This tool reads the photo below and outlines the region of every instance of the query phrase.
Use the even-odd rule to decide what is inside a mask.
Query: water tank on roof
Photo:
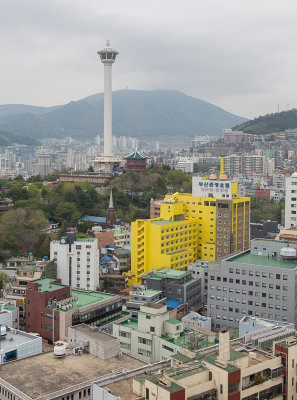
[[[64,357],[66,354],[66,348],[65,344],[59,343],[57,343],[54,348],[54,356],[59,357]]]
[[[285,259],[296,259],[296,249],[292,247],[287,246],[287,247],[282,248],[280,251],[280,256]]]
[[[44,260],[43,258],[44,261],[48,261],[48,256],[44,256]]]

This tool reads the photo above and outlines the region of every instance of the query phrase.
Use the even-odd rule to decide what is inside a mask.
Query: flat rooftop
[[[162,293],[162,292],[158,290],[148,289],[140,290],[142,289],[137,290],[133,290],[133,288],[130,292],[130,295],[146,296],[151,297],[157,294]]]
[[[71,329],[72,329],[80,333],[81,333],[87,337],[97,340],[99,342],[106,342],[115,341],[119,340],[115,337],[107,333],[101,331],[96,327],[92,327],[85,324],[79,324],[81,325],[72,326]]]
[[[123,400],[139,400],[139,395],[133,393],[133,379],[135,378],[131,378],[127,379],[123,379],[118,382],[113,383],[111,384],[107,384],[109,385],[102,388],[109,391],[110,389],[110,393],[114,396],[122,399]]]
[[[7,330],[7,334],[6,335],[5,340],[1,340],[0,345],[0,352],[4,351],[5,352],[6,352],[11,349],[12,350],[16,348],[18,346],[22,344],[27,343],[31,341],[40,339],[40,337],[21,331],[16,331],[19,333],[12,333],[15,332],[11,330]]]
[[[188,271],[173,270],[169,269],[163,269],[161,270],[160,270],[148,273],[147,276],[148,278],[148,274],[150,279],[160,279],[167,278],[176,279],[180,279],[192,273]]]
[[[87,381],[99,379],[100,377],[120,368],[124,368],[128,370],[133,370],[141,367],[147,364],[128,355],[124,354],[119,358],[112,358],[105,361],[89,354],[84,354],[80,356],[69,355],[61,359],[56,357],[50,352],[1,365],[1,378],[9,383],[16,388],[34,399],[82,383]]]
[[[171,220],[158,220],[150,221],[151,224],[158,225],[166,225],[174,223],[174,224],[187,221],[190,222],[189,220],[183,219],[178,219],[173,221]]]
[[[263,256],[253,255],[248,252],[247,252],[225,259],[226,262],[234,262],[238,263],[243,264],[257,265],[267,267],[281,268],[290,269],[295,269],[297,266],[297,262],[295,261],[283,261],[278,259],[265,256]]]
[[[63,312],[65,312],[86,307],[107,300],[111,299],[116,297],[116,295],[100,292],[92,291],[85,291],[74,289],[70,289],[70,297],[77,296],[78,300],[71,303],[73,307],[66,310],[56,308],[54,309]],[[34,283],[38,283],[39,285],[38,291],[44,293],[66,287],[65,285],[58,284],[52,283],[56,279],[48,278],[39,279],[34,281]]]

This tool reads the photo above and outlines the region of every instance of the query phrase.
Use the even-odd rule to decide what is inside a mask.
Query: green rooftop
[[[167,322],[171,324],[178,325],[176,324],[181,324],[182,322],[176,319],[170,319],[165,322]]]
[[[126,320],[125,320],[119,323],[119,325],[126,326],[124,327],[130,328],[136,330],[138,330],[138,320],[133,318],[131,318]]]
[[[163,375],[158,375],[148,374],[146,375],[134,378],[136,381],[142,383],[142,384],[147,380],[157,385],[167,391],[173,393],[184,389],[183,387],[173,382],[172,381],[170,386],[167,386],[163,384],[159,381],[159,378]]]
[[[43,279],[34,280],[33,282],[39,284],[38,289],[39,292],[43,292],[44,293],[59,289],[65,287],[65,285],[64,285],[53,283],[56,279],[50,278],[41,278]]]
[[[194,343],[189,342],[185,333],[182,333],[184,334],[176,338],[169,338],[165,336],[161,336],[161,338],[169,343],[171,343],[183,348],[187,349],[192,351],[213,346],[213,343],[210,343],[206,340],[202,339],[198,341],[198,345],[197,347],[197,342],[192,342]]]
[[[234,262],[238,263],[243,264],[257,265],[267,267],[281,268],[290,269],[295,269],[297,266],[297,262],[287,261],[282,261],[275,258],[270,258],[272,257],[253,255],[249,253],[251,252],[246,252],[227,259],[224,261],[229,262]]]
[[[218,358],[219,354],[220,353],[216,352],[209,355],[203,355],[198,358],[213,365],[217,366],[216,361]],[[248,356],[246,355],[234,350],[230,350],[230,361],[234,361],[241,358],[246,357]],[[232,372],[238,370],[239,368],[231,364],[226,364],[228,365],[224,368],[225,367],[219,367],[226,370],[229,372]]]
[[[172,368],[165,371],[165,374],[170,377],[172,374],[172,377],[175,379],[173,380],[178,380],[186,378],[196,374],[207,370],[206,368],[200,365],[197,365],[197,367],[189,370],[182,367]],[[194,360],[190,360],[195,363],[195,362]],[[198,364],[198,361],[196,361],[197,363]]]
[[[70,288],[70,297],[78,296],[78,300],[72,303],[73,307],[68,309],[69,310],[64,310],[60,308],[59,309],[55,308],[55,310],[58,310],[62,312],[72,311],[73,310],[89,306],[115,297],[115,295],[100,292],[90,291],[86,291],[74,289]],[[39,279],[32,282],[39,284],[38,291],[44,293],[59,289],[67,286],[64,285],[52,283],[56,279],[48,278],[42,278],[44,279]]]
[[[151,289],[143,289],[145,290],[136,291],[138,290],[134,291],[132,290],[130,294],[142,296],[146,296],[151,297],[160,293],[160,291]]]
[[[183,363],[188,363],[193,361],[193,359],[184,355],[180,353],[177,353],[173,355],[172,354],[171,358],[175,359]]]

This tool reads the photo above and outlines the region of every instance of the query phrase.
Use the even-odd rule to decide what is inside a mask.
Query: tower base
[[[102,155],[97,157],[93,160],[90,161],[94,164],[94,171],[98,173],[107,174],[112,174],[115,169],[119,167],[120,164],[124,162],[124,159],[121,158],[116,156],[111,155],[111,156],[106,155]]]

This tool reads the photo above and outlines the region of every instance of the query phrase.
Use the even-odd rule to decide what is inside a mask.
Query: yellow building
[[[153,269],[158,270],[164,268],[179,269],[184,270],[192,262],[197,259],[197,221],[193,218],[185,218],[185,204],[182,202],[173,202],[161,204],[161,217],[147,220],[137,220],[131,224],[131,271],[127,275],[129,278],[129,284],[137,284],[141,282],[140,276],[144,273],[148,273]]]
[[[226,176],[222,173],[218,179],[215,174],[208,177],[193,177],[192,186],[192,194],[176,193],[172,195],[168,195],[160,205],[160,217],[146,220],[138,220],[132,223],[131,232],[131,270],[127,275],[129,279],[129,285],[141,283],[141,274],[150,272],[152,268],[158,270],[163,268],[184,269],[192,262],[198,259],[209,261],[213,261],[234,252],[247,250],[250,246],[250,198],[237,196],[238,184],[227,180]]]

